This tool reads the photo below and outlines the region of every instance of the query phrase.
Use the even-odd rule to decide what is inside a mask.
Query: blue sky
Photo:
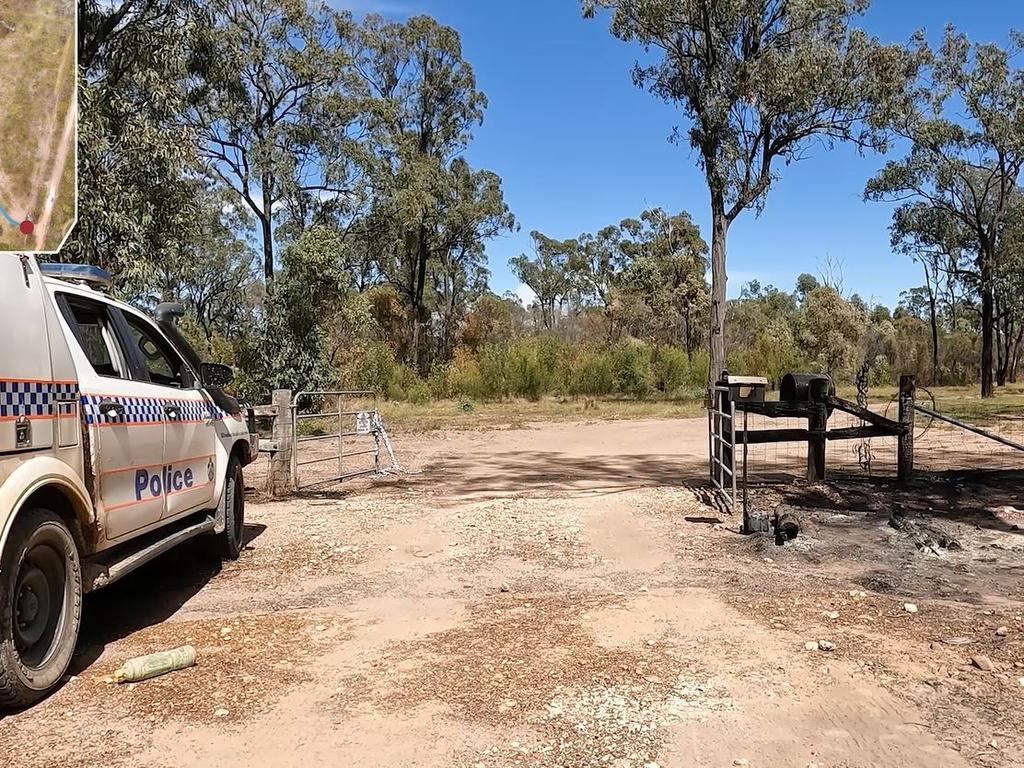
[[[487,245],[493,289],[499,293],[521,288],[507,266],[511,256],[531,251],[530,230],[539,230],[552,237],[567,238],[611,224],[653,206],[689,211],[709,241],[708,194],[690,147],[673,145],[666,139],[680,120],[677,111],[631,84],[630,68],[641,51],[610,36],[606,18],[583,20],[577,0],[335,0],[358,14],[373,10],[397,18],[425,12],[460,31],[465,54],[491,104],[466,156],[474,166],[501,174],[506,197],[522,229]],[[742,284],[754,278],[789,290],[800,272],[821,275],[827,258],[842,264],[846,292],[894,306],[902,290],[921,284],[920,266],[890,250],[888,230],[891,208],[861,201],[864,184],[884,163],[880,155],[859,156],[850,148],[814,148],[807,160],[785,169],[760,218],[747,211],[731,228],[729,243],[729,296],[737,295]],[[973,39],[1005,42],[1010,27],[1024,28],[1024,4],[1018,0],[875,0],[862,24],[885,41],[904,41],[921,26],[934,41],[950,21]]]

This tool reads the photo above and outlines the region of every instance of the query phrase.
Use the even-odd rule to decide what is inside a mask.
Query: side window
[[[117,336],[107,307],[101,303],[84,300],[71,296],[66,296],[66,317],[87,358],[97,374],[108,377],[129,378],[127,359],[117,340]]]
[[[124,316],[127,323],[132,344],[136,346],[141,362],[148,373],[152,383],[177,388],[185,388],[190,378],[182,360],[152,326],[133,315],[125,311]]]

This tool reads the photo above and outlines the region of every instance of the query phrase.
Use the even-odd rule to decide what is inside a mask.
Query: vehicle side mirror
[[[204,388],[217,389],[222,389],[234,381],[234,370],[229,366],[211,362],[202,362],[200,369],[200,373],[201,383]]]

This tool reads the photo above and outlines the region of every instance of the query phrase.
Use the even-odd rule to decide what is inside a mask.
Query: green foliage
[[[358,29],[354,71],[367,95],[369,144],[375,158],[369,180],[373,192],[371,210],[365,222],[376,267],[399,292],[408,309],[407,359],[414,360],[420,372],[427,373],[430,363],[428,335],[432,314],[440,316],[436,343],[442,358],[452,354],[459,325],[470,303],[485,292],[487,271],[483,242],[516,225],[505,201],[499,177],[494,172],[473,170],[463,156],[475,126],[482,122],[487,98],[477,87],[474,71],[463,55],[459,33],[428,16],[414,16],[401,23],[371,14]]]
[[[746,209],[762,210],[782,164],[800,160],[813,142],[851,141],[861,148],[886,146],[885,124],[904,99],[907,82],[916,74],[914,58],[900,45],[885,45],[851,24],[868,6],[863,0],[581,0],[585,15],[594,16],[599,8],[611,8],[611,32],[623,41],[639,44],[652,53],[634,67],[634,82],[679,109],[689,125],[673,134],[673,141],[690,144],[704,173],[710,194],[712,223],[711,352],[713,370],[721,368],[725,361],[726,241],[730,225]]]
[[[895,247],[919,260],[925,270],[928,292],[937,293],[942,274],[952,275],[950,295],[955,304],[956,285],[979,299],[982,340],[980,375],[982,397],[992,396],[994,374],[1001,380],[1006,379],[1010,347],[995,348],[1000,329],[996,328],[999,298],[1016,305],[1016,289],[1000,290],[999,269],[1005,253],[1001,243],[1016,216],[1012,214],[1024,160],[1024,70],[1017,65],[1024,36],[1011,32],[1011,45],[974,44],[950,25],[938,50],[933,50],[922,37],[918,36],[916,55],[927,66],[927,75],[917,89],[914,101],[891,116],[891,129],[911,146],[905,157],[889,161],[868,184],[864,195],[871,200],[900,203],[893,214],[892,240]],[[937,333],[933,333],[931,354],[935,362],[939,357]],[[928,315],[933,327],[939,323],[934,303]],[[1024,312],[1017,312],[1012,324],[1024,323]],[[996,374],[997,355],[1005,359]]]
[[[690,362],[682,350],[670,347],[661,347],[655,351],[653,362],[655,382],[655,386],[659,391],[670,394],[678,391],[689,384],[690,372]]]
[[[547,379],[548,371],[542,363],[542,356],[536,345],[530,344],[517,343],[510,346],[510,373],[511,393],[535,401],[539,400],[547,388]]]
[[[583,395],[598,396],[606,396],[613,392],[615,384],[615,372],[613,362],[605,350],[588,347],[578,349],[569,362],[566,380],[566,394],[577,396]]]
[[[480,399],[492,395],[486,388],[480,360],[468,350],[463,348],[457,351],[453,360],[447,368],[447,380],[451,393],[475,399]]]
[[[793,331],[784,318],[775,317],[769,320],[767,324],[759,330],[745,357],[745,370],[751,375],[762,375],[767,377],[771,385],[777,386],[784,374],[797,368],[800,357]]]
[[[116,276],[121,293],[132,298],[153,289],[153,277],[164,263],[192,253],[201,240],[201,216],[197,200],[201,187],[189,174],[196,155],[193,133],[179,123],[188,103],[184,83],[188,75],[188,37],[193,28],[190,19],[191,2],[153,0],[101,2],[97,0],[83,0],[79,4],[80,67],[84,74],[79,80],[78,191],[79,221],[60,258],[104,266]]]
[[[370,390],[392,394],[391,386],[395,379],[398,366],[395,360],[394,351],[383,342],[374,342],[363,348],[357,362],[357,378],[354,387],[361,390]]]
[[[819,286],[811,291],[806,297],[800,335],[800,342],[808,359],[814,362],[816,369],[829,374],[839,380],[848,380],[862,362],[859,358],[859,342],[866,329],[866,318],[849,302],[829,286]]]
[[[508,262],[514,275],[534,292],[540,309],[544,326],[548,331],[556,327],[561,308],[571,295],[577,284],[574,266],[578,257],[579,243],[574,240],[558,241],[534,230],[530,235],[533,239],[535,254],[533,258],[523,253]]]
[[[352,75],[350,51],[356,34],[350,14],[307,0],[262,0],[258,4],[232,0],[208,0],[192,12],[191,65],[197,75],[188,83],[190,108],[182,118],[199,139],[198,149],[206,174],[231,191],[238,206],[244,207],[255,221],[263,255],[263,272],[268,285],[276,270],[275,228],[283,223],[288,234],[333,214],[337,201],[355,195],[369,157],[355,137],[361,121],[357,104],[361,97]]]
[[[651,352],[648,346],[634,339],[627,339],[613,347],[611,351],[613,370],[614,389],[618,393],[640,398],[648,396],[654,388],[654,377]]]
[[[244,397],[255,402],[266,400],[267,394],[275,389],[318,390],[327,387],[332,376],[326,353],[326,333],[315,324],[310,324],[301,312],[295,312],[291,292],[282,290],[268,303],[265,314],[255,322],[252,333],[239,342],[238,359],[240,369],[239,390]]]
[[[362,21],[318,1],[81,0],[81,222],[66,258],[95,262],[114,270],[123,294],[145,305],[177,299],[188,307],[183,329],[207,357],[237,364],[243,394],[264,401],[272,388],[359,387],[418,403],[433,398],[473,401],[552,396],[695,397],[721,360],[699,350],[721,319],[707,282],[709,247],[688,213],[655,209],[565,241],[534,232],[535,254],[512,259],[513,270],[538,296],[532,305],[489,291],[485,242],[516,225],[496,173],[472,168],[464,157],[487,106],[457,32],[424,15],[398,22],[373,15]],[[821,369],[847,383],[867,360],[874,382],[890,381],[903,370],[951,382],[977,379],[979,350],[994,348],[999,377],[1015,377],[1024,320],[1024,196],[1015,185],[1024,157],[1020,126],[1024,91],[1013,47],[975,46],[951,31],[938,52],[882,46],[850,24],[866,4],[856,0],[607,0],[614,33],[656,49],[637,72],[638,80],[681,109],[689,125],[676,139],[692,143],[713,197],[712,269],[721,290],[728,227],[745,208],[761,208],[783,162],[799,160],[810,141],[848,139],[864,147],[884,144],[884,129],[902,130],[912,146],[907,158],[889,164],[867,190],[871,197],[914,196],[894,216],[893,243],[922,262],[926,280],[894,313],[837,292],[804,273],[792,292],[752,282],[728,306],[727,346],[729,370],[777,379],[789,369]],[[905,83],[923,61],[940,87],[906,98]],[[984,260],[970,214],[991,234]],[[964,101],[964,124],[947,120],[950,104]],[[976,311],[987,284],[991,313]],[[995,337],[979,345],[978,328]]]

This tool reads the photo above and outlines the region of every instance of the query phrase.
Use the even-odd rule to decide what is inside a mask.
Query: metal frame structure
[[[292,476],[295,489],[335,482],[340,482],[362,476],[381,473],[379,427],[381,423],[377,393],[372,391],[305,391],[295,394],[291,404],[293,449],[292,454]],[[331,419],[337,418],[337,432],[320,435],[300,436],[300,422],[316,419]],[[337,440],[337,454],[319,458],[301,459],[301,445],[328,440]],[[303,484],[300,472],[301,467],[325,463],[337,460],[337,474]],[[303,400],[322,402],[333,401],[337,403],[337,410],[301,414],[300,409]],[[344,460],[366,455],[373,455],[373,468],[346,471]],[[346,451],[346,438],[352,439],[369,436],[373,441],[372,447]],[[346,410],[346,399],[350,402],[355,399],[372,400],[373,410]],[[368,428],[362,428],[358,425],[360,417],[368,419]],[[349,425],[345,422],[349,419],[353,420]]]
[[[714,386],[711,390],[711,404],[708,410],[709,426],[709,468],[712,485],[721,496],[731,512],[737,508],[736,445],[736,403],[730,398],[730,387]],[[747,445],[744,440],[744,452]]]

